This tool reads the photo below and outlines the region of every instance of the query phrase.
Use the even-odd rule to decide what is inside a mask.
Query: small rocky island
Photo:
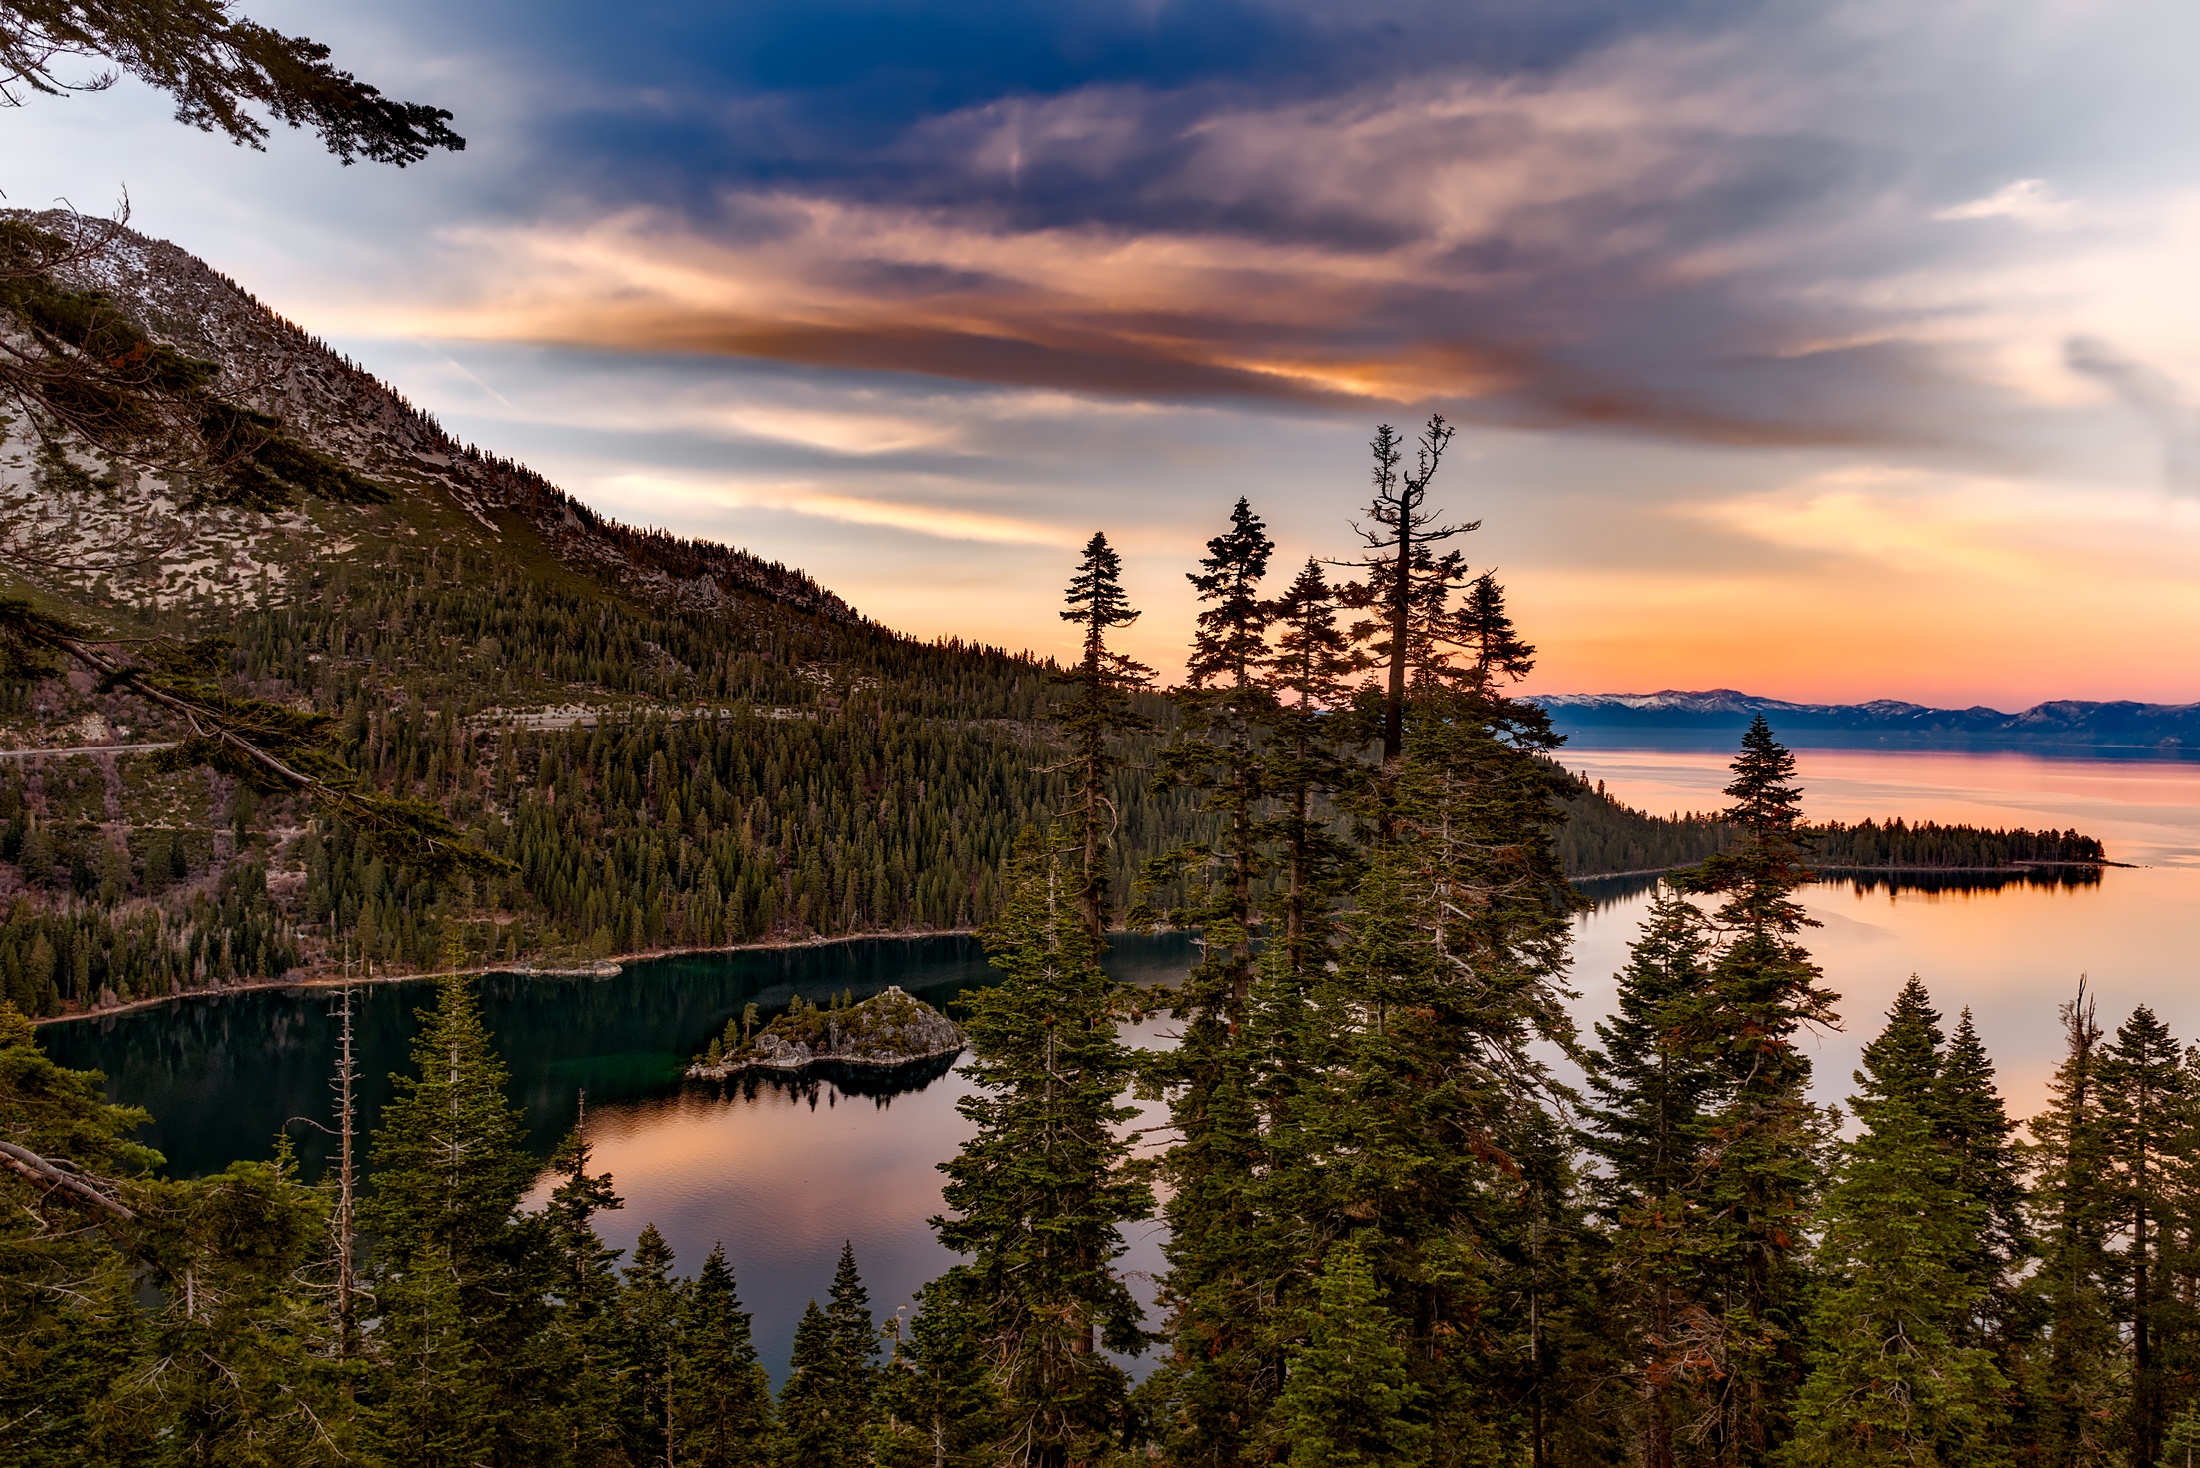
[[[689,1079],[721,1080],[752,1069],[788,1073],[828,1064],[888,1069],[958,1054],[967,1044],[961,1030],[940,1011],[893,986],[856,1004],[845,996],[824,1008],[797,997],[793,1008],[751,1035],[755,1008],[728,1022],[726,1029],[687,1069]]]

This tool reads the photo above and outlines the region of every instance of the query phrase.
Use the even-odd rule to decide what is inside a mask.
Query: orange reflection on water
[[[1806,811],[1814,819],[1888,818],[2076,829],[2104,840],[2113,859],[2147,864],[2107,870],[2099,885],[1897,894],[1829,882],[1806,890],[1805,905],[1822,926],[1803,936],[1841,1000],[1844,1029],[1815,1037],[1818,1093],[1829,1101],[1846,1097],[1859,1049],[1880,1027],[1892,997],[1913,971],[1924,980],[1950,1025],[1966,1005],[1997,1064],[2005,1097],[2019,1117],[2038,1111],[2062,1046],[2055,1014],[2085,973],[2110,1030],[2141,1002],[2150,1006],[2185,1040],[2200,1038],[2200,987],[2192,940],[2200,931],[2200,764],[2166,761],[2047,760],[2020,755],[1802,750],[1797,755]],[[1616,798],[1655,811],[1716,808],[1727,776],[1727,757],[1693,752],[1569,750],[1566,764],[1604,782]],[[1645,896],[1586,917],[1576,931],[1576,1013],[1586,1026],[1611,1010],[1615,974],[1638,927]]]

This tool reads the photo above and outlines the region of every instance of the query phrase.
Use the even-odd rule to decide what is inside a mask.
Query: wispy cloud
[[[1015,517],[953,506],[858,496],[807,483],[758,483],[724,479],[674,478],[648,474],[610,474],[595,479],[594,488],[614,502],[633,504],[659,503],[668,499],[720,508],[766,509],[856,525],[888,527],[937,539],[1013,545],[1070,546],[1080,538],[1076,532]]]
[[[2059,198],[2045,180],[2030,178],[2014,181],[1984,197],[1937,211],[1932,217],[1941,222],[1970,221],[2002,218],[2011,219],[2038,229],[2059,230],[2075,227],[2081,216],[2075,201]]]

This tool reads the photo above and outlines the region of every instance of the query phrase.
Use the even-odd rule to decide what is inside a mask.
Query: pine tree
[[[135,1211],[124,1199],[161,1158],[134,1139],[147,1114],[108,1102],[98,1074],[59,1067],[39,1048],[34,1027],[11,1002],[0,998],[0,1121],[11,1149],[0,1167],[0,1391],[0,1453],[27,1468],[72,1468],[87,1461],[123,1460],[142,1443],[115,1411],[112,1389],[133,1368],[141,1353],[143,1323],[133,1301],[134,1269],[125,1251]]]
[[[1153,670],[1109,649],[1108,632],[1135,622],[1138,616],[1121,587],[1121,560],[1102,533],[1095,533],[1065,594],[1067,608],[1059,615],[1082,628],[1080,660],[1055,680],[1072,690],[1068,702],[1054,715],[1071,747],[1076,780],[1071,811],[1080,859],[1075,897],[1091,943],[1099,943],[1112,910],[1105,853],[1114,822],[1113,775],[1118,760],[1112,745],[1117,736],[1149,730],[1151,722],[1131,708],[1127,691],[1147,685]]]
[[[1495,690],[1502,682],[1519,681],[1532,671],[1535,648],[1521,639],[1504,605],[1503,592],[1492,571],[1483,573],[1470,582],[1464,602],[1454,615],[1449,637],[1468,654],[1468,674],[1474,686],[1485,691]]]
[[[1941,1061],[1937,1020],[1923,987],[1913,978],[1897,998],[1885,1030],[1864,1051],[1855,1106],[1865,1130],[1842,1150],[1838,1175],[1823,1200],[1819,1264],[1829,1277],[1812,1316],[1810,1372],[1796,1399],[1794,1435],[1777,1456],[1789,1468],[1932,1462],[1958,1468],[2002,1462],[2006,1383],[1986,1349],[1963,1341],[1987,1288],[1970,1273],[1987,1213],[1960,1185],[1958,1160],[1939,1133],[1931,1113]]]
[[[1345,884],[1353,852],[1318,815],[1317,802],[1354,784],[1359,769],[1341,749],[1341,712],[1349,702],[1345,680],[1355,667],[1345,633],[1337,626],[1335,594],[1326,582],[1320,563],[1310,559],[1285,594],[1270,605],[1269,615],[1277,633],[1268,675],[1272,692],[1266,785],[1280,811],[1262,827],[1262,837],[1278,846],[1283,875],[1281,940],[1292,971],[1307,976],[1326,965],[1333,933],[1331,913]]]
[[[1762,1463],[1774,1447],[1801,1369],[1799,1309],[1804,1285],[1799,1256],[1817,1189],[1825,1117],[1807,1098],[1811,1066],[1796,1042],[1805,1026],[1835,1024],[1832,994],[1819,986],[1819,970],[1794,935],[1814,923],[1792,896],[1809,875],[1802,859],[1800,789],[1793,784],[1795,761],[1759,715],[1746,733],[1726,793],[1732,802],[1721,818],[1740,832],[1740,844],[1714,856],[1680,880],[1685,889],[1725,897],[1713,918],[1723,943],[1712,965],[1710,1027],[1728,1075],[1727,1099],[1712,1123],[1719,1143],[1716,1162],[1707,1172],[1702,1196],[1717,1220],[1726,1304],[1720,1322],[1720,1346],[1730,1378],[1720,1457],[1734,1464]]]
[[[139,1376],[116,1403],[150,1441],[160,1443],[180,1462],[255,1465],[346,1463],[358,1447],[342,1408],[328,1317],[299,1282],[323,1246],[327,1224],[321,1194],[298,1183],[287,1141],[274,1162],[237,1162],[211,1178],[153,1183],[137,1201],[142,1230],[135,1251],[161,1302],[147,1328],[144,1359],[162,1368]]]
[[[852,1451],[860,1456],[860,1442],[867,1438],[874,1418],[879,1335],[850,1242],[845,1240],[829,1293],[827,1316],[832,1328],[833,1344],[831,1359],[838,1418],[859,1443]]]
[[[1728,1084],[1710,1043],[1709,938],[1703,914],[1668,887],[1659,889],[1617,984],[1616,1014],[1596,1027],[1601,1049],[1591,1053],[1586,1079],[1598,1102],[1583,1142],[1605,1165],[1591,1185],[1611,1235],[1614,1327],[1625,1332],[1621,1360],[1641,1399],[1640,1439],[1643,1468],[1673,1468],[1679,1427],[1699,1421],[1711,1402],[1702,1328],[1715,1308],[1701,1258],[1707,1221],[1695,1189],[1712,1143],[1710,1115],[1723,1104]]]
[[[1123,1252],[1118,1226],[1148,1215],[1154,1201],[1146,1187],[1124,1175],[1130,1145],[1115,1129],[1135,1113],[1118,1100],[1130,1079],[1130,1058],[1118,1039],[1112,1009],[1115,987],[1099,967],[1097,948],[1072,901],[1077,877],[1035,841],[1026,841],[1012,874],[1012,893],[1006,913],[984,936],[1003,981],[965,995],[973,1093],[957,1104],[977,1133],[944,1168],[948,1215],[934,1221],[943,1245],[968,1257],[969,1300],[985,1322],[985,1347],[1002,1393],[1007,1461],[1049,1468],[1087,1460],[1123,1427],[1125,1376],[1100,1350],[1129,1351],[1141,1344],[1138,1307],[1112,1263]]]
[[[1359,1241],[1348,1238],[1329,1251],[1319,1278],[1318,1307],[1308,1312],[1304,1345],[1292,1354],[1289,1376],[1278,1405],[1290,1462],[1303,1468],[1345,1468],[1349,1465],[1411,1465],[1426,1462],[1431,1435],[1420,1411],[1420,1392],[1410,1377],[1402,1323],[1386,1308]]]
[[[694,1282],[682,1293],[669,1408],[674,1429],[677,1468],[763,1468],[774,1440],[774,1420],[768,1382],[753,1345],[750,1314],[741,1308],[734,1276],[721,1245],[715,1245]]]
[[[1257,1224],[1248,1211],[1249,1183],[1262,1161],[1246,1026],[1253,982],[1256,885],[1266,874],[1260,815],[1267,761],[1255,742],[1276,706],[1260,675],[1271,611],[1257,594],[1273,548],[1261,521],[1240,498],[1228,533],[1214,538],[1191,581],[1205,608],[1198,616],[1186,687],[1172,693],[1183,712],[1179,739],[1165,751],[1156,789],[1188,784],[1207,793],[1200,811],[1214,822],[1216,838],[1188,843],[1151,864],[1148,879],[1188,880],[1187,901],[1168,915],[1173,924],[1198,931],[1201,953],[1171,1004],[1182,1025],[1178,1047],[1148,1061],[1148,1080],[1167,1091],[1178,1139],[1162,1163],[1169,1183],[1167,1273],[1160,1284],[1175,1347],[1150,1390],[1168,1402],[1176,1454],[1203,1461],[1230,1461],[1273,1392],[1275,1371],[1247,1339],[1258,1332],[1263,1281],[1246,1258]]]
[[[506,1426],[514,1410],[500,1361],[478,1325],[468,1299],[480,1288],[454,1260],[448,1245],[432,1241],[409,1250],[403,1270],[379,1271],[375,1286],[379,1317],[372,1384],[365,1414],[373,1449],[383,1458],[431,1468],[470,1468],[473,1464],[505,1462]],[[562,1446],[554,1424],[539,1434],[553,1455]]]
[[[1541,711],[1481,686],[1462,661],[1447,598],[1466,573],[1454,557],[1433,558],[1421,495],[1449,436],[1438,421],[1425,436],[1417,474],[1400,479],[1396,442],[1378,435],[1377,500],[1394,555],[1372,559],[1355,599],[1396,613],[1386,644],[1403,728],[1371,806],[1375,833],[1334,971],[1319,976],[1300,1042],[1325,1059],[1288,1084],[1290,1118],[1279,1122],[1277,1206],[1288,1206],[1304,1270],[1317,1264],[1332,1239],[1361,1231],[1377,1291],[1407,1324],[1408,1360],[1442,1459],[1546,1450],[1553,1288],[1582,1276],[1558,1257],[1576,1236],[1567,1201],[1574,1185],[1567,1141],[1544,1103],[1557,1088],[1532,1048],[1540,1039],[1569,1044],[1572,1030],[1560,1000],[1574,897],[1559,866],[1553,833],[1573,783],[1543,756],[1556,742]],[[1282,1282],[1287,1294],[1303,1290],[1304,1273]]]
[[[1996,1083],[1994,1068],[1977,1034],[1969,1008],[1964,1009],[1943,1053],[1931,1103],[1934,1126],[1956,1169],[1955,1184],[1985,1210],[1974,1250],[1965,1265],[1965,1276],[1983,1289],[1977,1319],[1958,1335],[1968,1343],[1991,1346],[2004,1376],[2016,1379],[2018,1357],[2034,1325],[2020,1303],[2019,1272],[2033,1251],[2025,1211],[2026,1193],[2019,1150]]]
[[[362,1221],[376,1239],[379,1265],[399,1268],[414,1250],[437,1245],[460,1270],[493,1264],[504,1251],[520,1201],[532,1181],[536,1166],[525,1152],[522,1114],[507,1098],[508,1074],[495,1052],[465,978],[455,976],[438,981],[436,1008],[416,1012],[421,1026],[411,1049],[415,1074],[391,1076],[395,1091],[370,1146],[374,1194],[362,1207]]]
[[[1371,444],[1373,496],[1366,513],[1368,523],[1356,527],[1367,553],[1355,564],[1366,576],[1350,590],[1352,604],[1373,610],[1380,619],[1367,630],[1375,639],[1371,650],[1386,666],[1380,693],[1380,735],[1385,778],[1393,776],[1405,751],[1407,698],[1412,668],[1429,660],[1426,648],[1433,616],[1440,616],[1450,588],[1465,576],[1453,558],[1438,561],[1430,547],[1479,528],[1479,522],[1443,525],[1427,505],[1427,493],[1455,431],[1440,416],[1432,416],[1416,443],[1416,462],[1411,472],[1404,468],[1404,448],[1392,426],[1380,425]]]
[[[1541,1344],[1544,1282],[1539,1245],[1565,1236],[1564,1202],[1573,1187],[1567,1144],[1544,1102],[1557,1089],[1534,1050],[1537,1041],[1571,1039],[1560,991],[1574,899],[1559,870],[1551,835],[1562,774],[1504,736],[1474,695],[1436,688],[1415,707],[1392,799],[1393,838],[1372,854],[1335,972],[1321,981],[1315,1008],[1342,1022],[1334,1065],[1301,1085],[1298,1211],[1314,1215],[1317,1239],[1369,1224],[1368,1257],[1379,1290],[1410,1324],[1411,1359],[1445,1458],[1520,1449],[1533,1454],[1545,1366]],[[1505,1405],[1525,1399],[1531,1410],[1517,1417]]]
[[[798,1322],[790,1360],[790,1370],[779,1397],[773,1459],[779,1468],[852,1468],[863,1445],[838,1415],[841,1403],[838,1389],[834,1326],[812,1298]]]
[[[1890,1100],[1901,1100],[1921,1121],[1936,1123],[1940,1107],[1944,1036],[1928,991],[1914,973],[1897,995],[1882,1032],[1863,1048],[1860,1070],[1854,1076],[1859,1092],[1854,1104],[1860,1116],[1868,1117],[1873,1107]]]
[[[629,1390],[616,1265],[621,1252],[604,1245],[593,1223],[598,1213],[623,1207],[610,1175],[590,1173],[592,1152],[585,1134],[585,1096],[580,1120],[551,1159],[550,1171],[561,1179],[543,1212],[554,1269],[552,1288],[556,1302],[550,1330],[563,1403],[570,1460],[578,1466],[614,1463],[623,1455],[622,1404]]]
[[[624,1275],[619,1300],[628,1375],[622,1413],[622,1430],[629,1459],[638,1464],[658,1464],[676,1468],[676,1443],[672,1390],[675,1373],[684,1353],[679,1320],[685,1292],[672,1275],[675,1254],[654,1223],[644,1226]]]
[[[2061,1008],[2067,1051],[2051,1083],[2048,1109],[2029,1124],[2034,1177],[2030,1208],[2041,1261],[2024,1288],[2046,1325],[2046,1345],[2029,1365],[2024,1394],[2034,1405],[2039,1457],[2050,1468],[2095,1468],[2109,1461],[2108,1425],[2115,1414],[2118,1341],[2111,1303],[2114,1265],[2107,1244],[2121,1211],[2112,1172],[2113,1151],[2102,1101],[2103,1039],[2094,1001],[2082,979],[2075,999]]]
[[[966,1297],[967,1278],[959,1267],[928,1283],[920,1293],[906,1339],[897,1334],[893,1357],[882,1373],[879,1393],[880,1425],[873,1437],[878,1468],[988,1468],[1001,1432],[999,1399],[980,1344],[985,1323]]]
[[[2121,1310],[2130,1352],[2130,1396],[2126,1434],[2131,1468],[2148,1468],[2160,1454],[2166,1424],[2165,1387],[2159,1356],[2166,1320],[2177,1304],[2166,1289],[2166,1254],[2175,1247],[2164,1238],[2181,1213],[2175,1171],[2186,1152],[2189,1123],[2179,1045],[2149,1007],[2135,1008],[2103,1056],[2100,1074],[2103,1121],[2124,1248],[2116,1261]]]
[[[426,1468],[522,1461],[564,1451],[569,1441],[560,1414],[541,1410],[549,1389],[538,1344],[546,1314],[542,1262],[550,1248],[538,1220],[522,1226],[516,1213],[536,1168],[526,1153],[521,1115],[506,1097],[506,1076],[463,977],[440,980],[436,1009],[423,1011],[411,1054],[416,1074],[393,1076],[396,1089],[371,1145],[373,1193],[360,1207],[362,1227],[377,1241],[374,1271],[379,1313],[374,1413],[380,1452]]]
[[[1250,990],[1256,885],[1265,873],[1259,815],[1265,793],[1265,764],[1255,740],[1274,709],[1274,697],[1260,679],[1272,609],[1257,595],[1273,549],[1263,524],[1242,498],[1236,503],[1229,532],[1211,539],[1199,571],[1187,575],[1202,603],[1187,664],[1187,683],[1170,694],[1182,712],[1178,737],[1163,751],[1155,790],[1189,787],[1205,792],[1200,814],[1211,818],[1215,837],[1186,844],[1152,862],[1147,884],[1181,880],[1190,886],[1185,904],[1167,915],[1172,925],[1200,930],[1203,959],[1187,981],[1179,1011],[1192,1020],[1193,1030],[1219,1029],[1225,1043],[1242,1025]],[[1194,1048],[1209,1048],[1187,1036]]]

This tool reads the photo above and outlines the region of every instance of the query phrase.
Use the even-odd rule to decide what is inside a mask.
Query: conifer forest
[[[1544,712],[1510,694],[1536,653],[1430,501],[1451,429],[1434,419],[1416,441],[1380,431],[1359,546],[1344,564],[1279,567],[1260,515],[1242,498],[1189,575],[1200,602],[1182,684],[1163,693],[1110,639],[1137,617],[1104,534],[1084,547],[1062,605],[1083,655],[1037,682],[961,689],[975,709],[1046,730],[1048,774],[855,697],[837,719],[656,720],[554,732],[487,765],[502,865],[471,891],[620,945],[667,934],[713,944],[771,931],[791,890],[799,915],[981,923],[999,981],[963,995],[974,1138],[946,1165],[939,1238],[960,1260],[882,1329],[852,1249],[799,1324],[788,1376],[772,1391],[726,1254],[680,1260],[653,1227],[627,1252],[598,1236],[619,1183],[594,1167],[585,1111],[550,1161],[547,1202],[521,1207],[539,1172],[465,974],[465,924],[423,930],[377,915],[391,868],[334,821],[303,836],[304,917],[269,916],[265,873],[233,863],[211,903],[280,963],[315,921],[356,935],[365,955],[433,933],[443,969],[397,1097],[370,1135],[355,1135],[349,1038],[331,1079],[335,1162],[308,1182],[287,1153],[193,1180],[168,1178],[94,1075],[55,1066],[18,1003],[0,1010],[0,1094],[7,1116],[0,1428],[12,1462],[522,1465],[1630,1464],[2173,1463],[2200,1434],[2192,1060],[2146,1007],[2108,1028],[2082,986],[2060,1016],[2068,1047],[2048,1110],[2019,1135],[1968,1013],[1947,1017],[1915,980],[1874,1027],[1844,1113],[1811,1100],[1806,1032],[1843,1022],[1796,897],[1824,847],[1844,868],[1928,857],[2100,861],[2089,837],[1809,821],[1793,757],[1760,718],[1733,759],[1725,809],[1655,821],[1567,774]],[[1568,1017],[1571,841],[1665,869],[1605,1020],[1579,1034]],[[456,729],[350,716],[347,757],[435,784],[470,765]],[[1170,987],[1124,990],[1097,962],[1122,924],[1196,930],[1200,959]],[[807,809],[836,821],[792,888],[749,876],[805,769]],[[1158,1216],[1168,1233],[1156,1310],[1143,1310],[1119,1269],[1125,1228]],[[107,882],[184,882],[205,849],[158,834]],[[1173,1049],[1133,1049],[1119,1027],[1155,1009],[1172,1019]],[[1168,1124],[1152,1146],[1127,1131],[1134,1095],[1163,1100]],[[280,655],[341,637],[291,615]],[[1008,667],[990,654],[911,650],[953,668]]]
[[[997,7],[929,25],[892,6],[625,7],[523,7],[501,38],[420,8],[334,7],[376,64],[479,100],[479,122],[359,80],[329,45],[246,19],[235,0],[0,0],[0,121],[156,101],[133,130],[9,134],[0,222],[0,1468],[2200,1468],[2200,1039],[2080,978],[2026,1021],[2061,1050],[2037,1114],[2016,1115],[2001,1015],[1946,1003],[1914,975],[1881,1013],[1831,953],[1824,895],[2032,887],[2065,908],[2127,876],[2118,830],[1820,802],[1763,713],[1741,735],[1709,809],[1640,809],[1573,760],[1552,705],[1707,718],[1751,695],[1538,693],[1524,580],[1446,509],[1570,516],[1577,589],[1644,622],[1611,645],[1665,660],[1697,605],[1642,570],[1664,536],[1758,627],[1720,629],[1781,675],[1839,638],[1944,618],[1976,648],[2112,663],[2100,624],[2185,626],[2195,410],[2176,375],[2080,329],[2075,253],[2149,210],[2137,192],[2066,197],[2019,145],[2051,133],[2071,169],[2087,135],[2059,90],[2094,62],[2062,32],[1956,15],[1961,57],[1880,65],[1885,13],[1803,6],[1724,32],[1726,6],[1409,6],[1411,26],[1333,6],[1280,42],[1272,6]],[[840,997],[713,1007],[707,1049],[645,1099],[722,1116],[797,1061],[932,1069],[825,1114],[846,1130],[923,1087],[962,1130],[923,1163],[928,1279],[906,1292],[837,1212],[783,1371],[735,1216],[708,1248],[624,1198],[607,1111],[545,1084],[495,1034],[486,973],[637,1010],[630,964],[920,934],[988,961],[943,1017],[893,984],[858,1034]],[[429,383],[474,376],[445,346],[577,373],[505,427],[668,454],[631,480],[671,499],[746,452],[741,511],[847,537],[915,535],[943,602],[1012,555],[1058,557],[1059,603],[1022,607],[1041,652],[894,631],[800,571],[713,539],[621,524],[444,423],[190,252],[19,184],[51,151],[195,132],[260,182],[351,266],[401,237],[359,282],[275,272],[284,299],[355,298],[387,347],[415,315]],[[218,1171],[169,1164],[113,1074],[62,1063],[60,1035],[154,1027],[177,1086],[287,1093],[181,1020],[287,990],[329,1006],[327,1104]],[[1206,485],[1180,645],[1156,655],[1125,445],[1167,444],[1147,495]],[[1405,403],[1421,429],[1374,428],[1364,488],[1322,482],[1319,554],[1282,553],[1317,471],[1281,460]],[[2008,42],[2052,117],[1981,142],[1961,82]],[[2141,728],[2170,756],[2200,705],[2046,702],[2032,732]],[[359,996],[417,995],[408,1060],[367,1106]],[[2111,409],[2152,434],[2144,495],[2085,437]],[[2186,110],[2114,135],[2190,137],[2190,43],[2143,34]],[[1734,82],[1718,69],[1775,31],[1830,48]],[[1855,71],[1855,134],[1813,135],[1810,88]],[[1159,981],[1110,976],[1132,934],[1192,955]],[[2083,534],[2025,474],[2085,460]],[[1889,727],[1943,713],[1994,730],[2032,718],[1884,700],[1860,707]],[[657,77],[610,70],[653,27],[683,53]],[[2189,229],[2166,264],[2104,256],[2146,287],[2189,275]],[[1931,78],[1929,112],[1872,105],[1894,73]],[[1020,514],[1050,490],[1075,504],[1075,540]],[[1580,950],[1614,910],[1631,924],[1617,965]],[[2054,298],[2054,341],[1987,337]],[[272,259],[302,240],[222,197]],[[2095,314],[2141,330],[2175,314],[2152,296]],[[344,203],[305,166],[378,175]],[[1836,1032],[1863,1047],[1847,1078],[1816,1060]],[[1504,452],[1455,441],[1453,402]],[[709,82],[716,46],[758,70]],[[1843,599],[1777,601],[1814,575]]]

